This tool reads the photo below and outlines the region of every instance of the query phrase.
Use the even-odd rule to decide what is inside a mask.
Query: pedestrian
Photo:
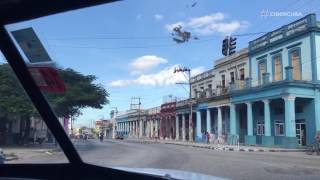
[[[207,144],[209,144],[210,140],[210,134],[211,133],[207,132]]]
[[[104,134],[103,132],[100,132],[99,136],[100,140],[100,142],[103,142]]]

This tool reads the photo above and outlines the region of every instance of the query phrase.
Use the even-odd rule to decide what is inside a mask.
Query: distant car
[[[116,135],[115,139],[122,140],[125,138],[121,135]]]

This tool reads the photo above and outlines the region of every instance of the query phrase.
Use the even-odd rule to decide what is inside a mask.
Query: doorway
[[[305,146],[306,144],[306,129],[305,120],[303,119],[298,119],[300,120],[296,120],[296,136],[298,140],[298,144],[301,146]]]

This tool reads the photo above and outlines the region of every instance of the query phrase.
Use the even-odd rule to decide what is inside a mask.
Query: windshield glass
[[[320,157],[315,155],[320,141],[317,134],[320,130],[320,83],[320,32],[318,0],[306,1],[244,1],[239,4],[232,1],[154,1],[143,0],[117,2],[49,16],[6,26],[7,30],[28,67],[30,73],[34,79],[84,161],[96,165],[150,173],[166,172],[170,174],[177,174],[181,171],[219,177],[237,179],[280,178],[295,179],[320,177]],[[57,153],[45,158],[54,159],[62,157],[64,153]],[[38,162],[39,155],[28,158],[29,162]],[[304,152],[314,151],[313,155],[309,155]],[[1,96],[8,96],[5,91]],[[10,126],[3,125],[5,130]],[[14,114],[21,115],[21,111]],[[50,139],[46,133],[45,138]],[[2,66],[8,66],[3,62]]]
[[[1,52],[0,53],[2,58],[0,60],[0,164],[5,163],[64,163],[68,161],[61,150],[59,145],[55,139],[52,133],[48,128],[40,115],[28,97],[20,83]],[[63,124],[65,119],[59,117],[59,122]],[[56,158],[52,158],[52,156],[56,156]]]

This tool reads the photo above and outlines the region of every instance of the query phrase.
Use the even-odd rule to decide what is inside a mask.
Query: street
[[[139,168],[150,168],[171,169],[195,172],[210,175],[234,179],[320,179],[320,156],[308,155],[302,152],[232,152],[181,146],[165,144],[155,143],[150,144],[136,143],[128,141],[120,141],[108,140],[102,143],[95,140],[88,140],[88,141],[75,143],[83,160],[90,163],[105,166]],[[12,163],[20,163],[25,162],[32,163],[51,162],[49,163],[60,162],[65,162],[65,158],[61,152],[50,154],[42,154],[41,156],[21,159],[9,162]]]

